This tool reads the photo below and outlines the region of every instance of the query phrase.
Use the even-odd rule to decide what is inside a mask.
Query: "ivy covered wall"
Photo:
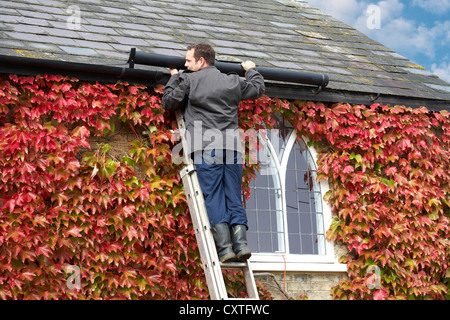
[[[15,299],[174,299],[209,298],[178,170],[171,159],[174,143],[171,130],[177,129],[174,116],[162,109],[159,90],[122,83],[110,84],[88,83],[58,76],[22,77],[4,74],[0,79],[0,299]],[[257,130],[276,126],[275,113],[292,123],[298,134],[308,136],[319,152],[318,179],[327,179],[331,190],[325,196],[336,216],[327,235],[329,240],[345,243],[350,252],[342,260],[348,264],[348,277],[332,290],[333,298],[368,299],[446,298],[448,290],[450,172],[450,114],[445,111],[438,113],[398,106],[331,104],[290,101],[265,96],[257,100],[240,103],[240,128]],[[108,137],[114,130],[118,120],[126,124],[137,134],[126,153],[119,153],[111,145],[103,144],[89,151],[91,137]],[[243,180],[244,196],[250,197],[249,181],[254,178],[259,166],[247,158]],[[240,277],[230,273],[226,276],[231,294],[238,295],[241,288]],[[265,290],[261,289],[262,298],[270,298]],[[248,148],[255,141],[246,141]]]

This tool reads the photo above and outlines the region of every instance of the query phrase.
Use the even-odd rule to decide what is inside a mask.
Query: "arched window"
[[[295,131],[291,128],[284,128],[280,130],[267,131],[267,137],[258,136],[263,147],[258,153],[258,159],[261,169],[256,178],[251,184],[251,197],[245,203],[249,223],[248,238],[248,244],[253,253],[252,261],[267,262],[299,262],[330,263],[334,262],[334,255],[333,244],[326,241],[325,234],[331,222],[331,212],[328,206],[323,200],[323,196],[328,189],[328,185],[324,182],[317,182],[316,151],[302,138],[298,138]]]

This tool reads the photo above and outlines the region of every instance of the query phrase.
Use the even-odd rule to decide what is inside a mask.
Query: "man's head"
[[[188,46],[186,56],[186,61],[185,65],[187,69],[193,71],[197,71],[207,66],[214,65],[215,59],[215,52],[213,48],[209,44],[203,43],[198,43],[200,44],[192,45]]]

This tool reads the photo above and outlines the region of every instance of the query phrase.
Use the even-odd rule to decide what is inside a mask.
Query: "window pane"
[[[284,242],[283,217],[279,173],[276,169],[276,163],[277,159],[270,153],[270,149],[268,145],[264,145],[261,152],[258,152],[258,158],[261,168],[256,180],[250,183],[251,193],[251,198],[245,202],[248,219],[249,229],[247,233],[248,243],[249,248],[254,252],[284,252],[285,247]]]
[[[298,214],[295,212],[289,212],[288,210],[287,215],[287,220],[289,228],[289,232],[293,234],[299,234],[300,232],[300,225],[298,217]]]
[[[283,126],[279,129],[267,130],[267,137],[270,141],[275,153],[278,158],[280,162],[282,158],[286,147],[287,141],[292,131],[292,128],[288,128]]]
[[[312,157],[305,143],[297,140],[293,147],[288,159],[286,171],[286,182],[285,180],[286,191],[285,195],[288,224],[289,249],[291,254],[324,254],[325,248],[321,200],[321,194],[319,186],[316,180],[317,174],[315,169],[316,167]]]
[[[272,145],[266,145],[263,152],[257,153],[260,161],[261,170],[257,175],[257,180],[251,182],[250,186],[252,190],[251,198],[245,203],[249,222],[248,239],[249,248],[255,253],[260,252],[268,253],[280,252],[292,254],[325,254],[325,236],[321,204],[322,198],[319,185],[316,180],[316,166],[309,150],[303,140],[296,141],[288,156],[284,185],[281,189],[280,173],[278,172],[279,164],[277,156],[269,152],[276,152],[279,156],[286,151],[287,139],[283,130],[283,137],[279,137],[279,131],[268,132],[268,138],[275,139],[281,149],[275,150]],[[289,252],[286,252],[285,240],[289,241]],[[283,230],[286,224],[289,230]]]
[[[312,235],[307,234],[303,234],[301,235],[302,243],[302,254],[317,254],[317,249],[315,245],[313,244],[315,243],[314,238]]]
[[[289,234],[289,243],[290,253],[293,254],[301,254],[301,248],[300,235],[299,233],[295,233],[293,234]]]

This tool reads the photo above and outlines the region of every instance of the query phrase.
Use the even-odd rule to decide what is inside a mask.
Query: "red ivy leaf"
[[[393,175],[397,172],[397,168],[395,167],[389,167],[388,169],[387,167],[385,171],[387,175]]]
[[[387,289],[383,288],[382,288],[375,291],[374,290],[373,296],[374,300],[385,300],[388,295],[388,293]]]
[[[40,255],[41,254],[47,257],[50,257],[52,250],[48,244],[44,244],[46,245],[41,246],[35,251],[36,255]]]
[[[347,166],[346,165],[342,171],[344,173],[350,173],[354,172],[354,168],[352,166],[348,165]]]
[[[68,230],[66,234],[69,235],[70,235],[74,237],[80,237],[81,235],[81,233],[79,233],[83,230],[77,226],[74,226]]]
[[[127,205],[122,208],[122,211],[125,217],[132,216],[135,212],[135,207],[132,205]]]

